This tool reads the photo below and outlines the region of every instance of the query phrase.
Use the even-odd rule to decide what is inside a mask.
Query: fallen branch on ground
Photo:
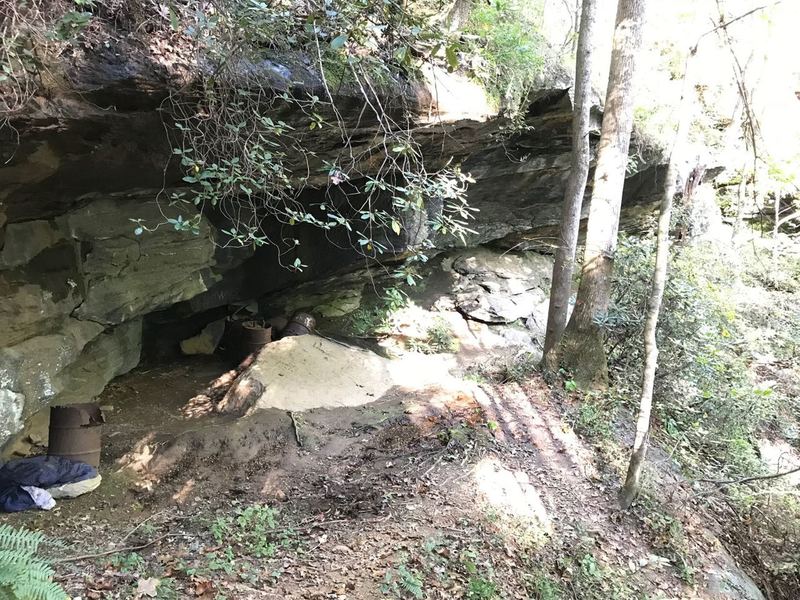
[[[732,485],[736,485],[759,481],[775,479],[790,475],[795,473],[800,472],[800,466],[790,470],[767,475],[755,476],[751,476],[733,480],[723,480],[701,479],[695,480],[698,482],[707,483],[711,483],[721,487],[726,487]]]
[[[187,536],[194,537],[193,534],[179,534],[167,533],[148,542],[137,546],[123,547],[96,553],[80,555],[76,556],[63,558],[52,561],[54,563],[59,563],[72,562],[96,558],[124,552],[131,552],[145,549],[168,537],[183,537]]]

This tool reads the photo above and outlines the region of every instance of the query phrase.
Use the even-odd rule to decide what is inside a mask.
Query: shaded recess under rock
[[[273,251],[223,248],[219,244],[225,219],[210,213],[202,219],[198,235],[162,227],[138,237],[131,219],[156,220],[176,214],[161,199],[183,186],[165,130],[165,115],[157,109],[168,93],[172,74],[142,58],[142,48],[129,48],[130,40],[115,40],[119,47],[98,50],[68,69],[72,87],[52,89],[35,98],[0,131],[0,395],[0,444],[22,429],[26,420],[50,403],[88,402],[112,379],[138,365],[141,356],[172,348],[230,312],[230,306],[353,268],[358,258],[351,252],[334,248],[317,229],[298,226],[295,236],[301,241],[294,258],[311,266],[300,274],[280,268]],[[469,193],[470,204],[479,210],[469,245],[494,244],[519,251],[551,244],[567,175],[570,144],[570,81],[560,76],[540,83],[524,119],[529,127],[509,137],[501,134],[505,119],[451,110],[459,98],[437,98],[424,87],[402,87],[401,96],[416,98],[418,115],[413,133],[432,166],[452,159],[477,179]],[[456,304],[459,311],[480,322],[504,323],[534,314],[543,300],[546,267],[530,266],[531,282],[498,295],[493,289],[501,275],[461,272],[466,281]],[[622,222],[629,225],[651,210],[659,185],[659,167],[643,165],[627,184]],[[324,128],[307,138],[320,163],[337,156],[342,144],[333,128]],[[338,102],[343,119],[352,124],[362,118],[360,99],[345,92]],[[291,74],[300,91],[319,92],[319,79],[309,71]],[[359,143],[366,149],[378,125],[361,119]],[[342,299],[323,316],[332,316],[362,303],[354,296]],[[311,181],[303,199],[314,201],[325,178]],[[280,115],[291,122],[304,119],[300,113]],[[433,238],[437,251],[452,243]],[[533,260],[515,255],[520,264]]]

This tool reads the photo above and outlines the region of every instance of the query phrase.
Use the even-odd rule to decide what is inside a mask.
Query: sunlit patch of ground
[[[508,469],[498,458],[487,458],[480,461],[474,466],[473,475],[478,490],[484,499],[484,510],[490,514],[497,515],[499,525],[504,531],[505,536],[510,540],[529,539],[531,545],[542,545],[553,533],[553,525],[539,491],[531,483],[530,477],[525,471]]]

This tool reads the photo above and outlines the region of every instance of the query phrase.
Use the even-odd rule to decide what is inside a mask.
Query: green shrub
[[[420,573],[416,570],[408,567],[404,560],[395,568],[387,569],[382,587],[383,593],[390,593],[399,598],[408,598],[421,599],[424,597],[423,588],[424,581]]]
[[[568,420],[573,428],[578,434],[598,440],[607,439],[611,437],[614,419],[618,408],[618,400],[613,396],[604,396],[593,394],[588,394],[577,403],[574,408],[569,411]]]
[[[734,247],[699,244],[674,248],[658,332],[659,358],[654,401],[654,434],[693,477],[735,481],[767,471],[755,445],[761,436],[797,430],[800,409],[795,397],[800,322],[797,318],[798,282],[797,265],[790,260],[772,261],[770,244],[756,237]],[[800,538],[800,505],[789,482],[782,478],[703,488],[703,493],[715,492],[725,497],[721,523],[738,559],[781,589],[798,589],[800,556],[796,551]],[[653,241],[624,237],[615,261],[615,294],[612,310],[605,324],[608,334],[608,348],[615,390],[634,408],[638,397],[642,369],[641,333],[653,259]],[[683,528],[681,516],[669,513],[657,502],[658,492],[641,494],[639,502],[645,514],[641,518],[655,548],[671,560],[680,578],[690,584],[696,576],[691,532]]]
[[[651,536],[650,542],[653,548],[670,560],[682,580],[688,584],[694,584],[695,570],[693,562],[694,553],[689,543],[687,534],[681,521],[669,512],[656,495],[646,488],[637,500],[643,509],[639,517],[646,530]]]
[[[144,567],[145,561],[142,556],[134,552],[123,554],[113,554],[110,560],[112,566],[120,571],[124,573],[130,573],[139,571]]]
[[[426,331],[426,336],[424,340],[409,340],[409,345],[413,350],[427,354],[448,353],[457,352],[459,348],[459,343],[446,321],[437,317]]]
[[[378,301],[372,306],[362,307],[352,312],[347,318],[348,329],[355,335],[361,337],[389,332],[391,318],[394,313],[408,305],[409,299],[407,294],[397,287],[391,287],[386,289]]]
[[[242,508],[237,508],[233,516],[218,517],[210,526],[211,533],[217,543],[226,545],[227,555],[232,559],[234,546],[245,554],[259,558],[273,557],[279,543],[288,543],[287,531],[276,531],[278,512],[267,505],[255,504]]]
[[[507,112],[513,115],[517,112],[544,66],[547,44],[539,30],[542,15],[533,5],[510,0],[492,0],[485,3],[477,3],[471,14],[465,32],[477,37],[469,50],[477,56],[473,62],[475,74],[500,105]]]
[[[688,465],[701,465],[717,472],[750,473],[761,468],[751,438],[758,428],[776,415],[778,409],[776,395],[758,385],[750,366],[753,359],[748,336],[753,330],[736,294],[735,285],[741,274],[739,267],[715,249],[701,246],[681,246],[673,254],[658,331],[659,357],[654,403],[658,423]],[[638,397],[643,360],[642,331],[655,247],[650,239],[622,238],[615,262],[614,299],[606,322],[609,364],[616,392],[629,400],[633,408]]]
[[[496,584],[489,580],[481,576],[475,576],[469,580],[467,595],[468,600],[491,600],[496,597],[498,592]]]
[[[563,596],[563,591],[560,585],[552,576],[541,570],[538,570],[528,578],[530,583],[527,587],[531,590],[537,600],[560,600]]]
[[[585,538],[570,546],[566,545],[560,549],[562,553],[556,561],[556,568],[568,582],[573,593],[570,597],[579,598],[583,600],[592,600],[627,599],[636,597],[630,585],[629,573],[606,564],[597,556],[593,540]],[[556,592],[558,588],[543,588],[548,592]],[[550,594],[550,598],[559,598],[563,596]],[[543,599],[549,597],[542,594]]]
[[[475,562],[479,557],[478,553],[472,548],[463,553],[461,560],[462,566],[470,576],[468,583],[466,596],[467,600],[491,600],[497,597],[499,591],[497,586],[492,580],[490,571],[483,572]]]

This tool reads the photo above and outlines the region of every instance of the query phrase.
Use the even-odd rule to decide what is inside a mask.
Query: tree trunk
[[[625,482],[619,494],[619,502],[623,509],[629,508],[639,493],[641,486],[641,474],[648,446],[654,385],[658,361],[657,328],[668,270],[670,247],[669,235],[673,201],[679,174],[678,163],[693,113],[689,95],[694,89],[691,78],[690,64],[697,51],[697,45],[691,49],[686,61],[683,80],[681,99],[678,106],[678,122],[673,140],[660,208],[657,228],[656,257],[650,294],[648,298],[643,336],[645,359],[638,417],[633,448]],[[702,176],[702,171],[696,181],[693,176],[687,180],[684,199],[688,204],[691,195]]]
[[[779,242],[780,240],[780,231],[781,221],[780,217],[781,211],[781,200],[780,195],[777,191],[775,194],[774,211],[774,220],[772,246],[771,259],[771,274],[776,281],[780,277],[778,262],[780,254]]]
[[[561,212],[559,244],[556,251],[550,296],[543,362],[545,369],[555,371],[558,365],[557,349],[566,325],[569,299],[571,295],[572,282],[581,211],[590,165],[590,141],[591,77],[595,27],[597,18],[597,0],[583,0],[583,6],[578,39],[572,127],[572,149],[571,168]]]
[[[646,0],[619,0],[617,14],[605,110],[594,178],[594,185],[588,221],[585,252],[581,278],[574,311],[566,329],[559,353],[564,364],[574,372],[576,382],[583,388],[604,388],[607,384],[607,365],[601,324],[605,319],[608,310],[613,262],[616,248],[620,208],[627,167],[634,108],[634,86],[638,54],[642,44]]]
[[[761,7],[750,11],[735,19],[730,20],[702,35],[691,49],[687,58],[684,73],[681,98],[678,108],[678,123],[670,154],[664,192],[661,201],[657,232],[656,260],[650,295],[648,299],[644,332],[645,362],[635,438],[625,483],[619,493],[619,502],[623,509],[629,508],[639,493],[641,485],[641,474],[648,446],[654,384],[657,367],[658,351],[656,333],[668,268],[670,246],[669,233],[673,200],[678,173],[677,163],[680,158],[680,150],[685,142],[693,114],[694,102],[689,102],[689,94],[694,92],[691,64],[701,40],[706,36],[765,7]],[[685,203],[689,204],[695,186],[699,185],[704,169],[696,168],[686,186],[684,194]]]
[[[746,165],[743,165],[741,169],[741,177],[737,192],[737,201],[736,218],[734,226],[734,237],[738,236],[743,229],[745,218],[746,194]]]
[[[669,233],[673,199],[675,192],[675,185],[678,175],[673,155],[668,168],[664,193],[661,200],[657,231],[657,240],[656,261],[650,295],[648,299],[644,335],[645,361],[635,439],[625,483],[619,495],[620,506],[624,509],[630,507],[640,490],[642,469],[648,445],[654,384],[657,366],[658,352],[656,333],[669,261]]]

